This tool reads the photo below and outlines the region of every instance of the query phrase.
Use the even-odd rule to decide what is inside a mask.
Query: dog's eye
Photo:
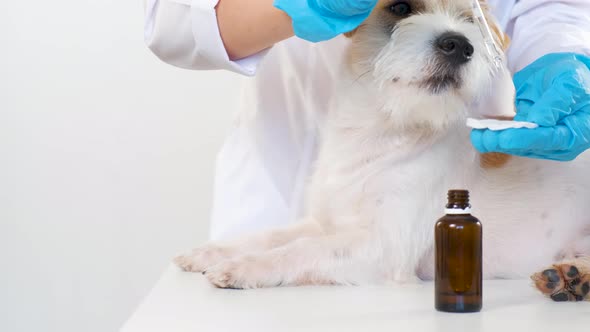
[[[411,6],[406,2],[399,2],[390,6],[390,11],[397,16],[403,17],[407,17],[411,14],[412,10]]]

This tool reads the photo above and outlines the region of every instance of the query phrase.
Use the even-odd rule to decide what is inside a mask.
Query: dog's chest
[[[426,223],[433,223],[436,216],[442,212],[447,190],[453,188],[468,188],[473,175],[473,166],[476,158],[474,150],[462,143],[462,137],[449,135],[439,139],[433,144],[429,142],[418,144],[409,140],[382,140],[374,144],[356,145],[353,141],[345,149],[339,146],[329,158],[322,158],[320,166],[322,170],[316,177],[316,187],[328,200],[333,219],[339,220],[338,216],[357,216],[383,230],[388,227],[402,227],[404,232],[412,228],[421,228]]]
[[[454,136],[447,136],[434,144],[413,146],[402,151],[392,151],[388,154],[384,154],[381,161],[368,166],[365,170],[366,174],[365,192],[371,193],[377,200],[378,205],[386,209],[396,209],[402,207],[409,209],[419,209],[437,204],[436,208],[441,209],[444,205],[439,204],[444,200],[448,189],[467,189],[470,185],[477,170],[477,157],[472,149],[461,143],[461,138]]]

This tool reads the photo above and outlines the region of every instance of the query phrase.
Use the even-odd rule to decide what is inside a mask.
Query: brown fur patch
[[[348,38],[352,38],[358,30],[360,26],[351,31],[344,33],[344,36]]]
[[[499,153],[487,153],[481,155],[480,160],[480,164],[482,168],[487,169],[496,169],[501,168],[507,164],[511,160],[512,156],[507,154]]]
[[[487,169],[496,169],[500,168],[504,166],[512,159],[511,155],[500,153],[485,153],[480,156],[480,164],[482,168]],[[511,121],[514,118],[505,116],[492,116],[491,119]]]

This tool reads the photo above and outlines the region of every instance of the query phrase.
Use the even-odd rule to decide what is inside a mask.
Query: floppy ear
[[[486,19],[495,38],[496,43],[498,44],[503,51],[507,50],[510,44],[510,39],[508,35],[504,33],[496,19],[490,12],[489,7],[486,0],[479,0],[481,6],[484,13]]]

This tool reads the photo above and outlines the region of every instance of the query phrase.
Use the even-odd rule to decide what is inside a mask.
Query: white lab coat
[[[217,159],[211,232],[211,239],[218,239],[295,222],[301,216],[303,208],[302,200],[306,181],[310,174],[316,151],[318,128],[326,111],[332,92],[341,54],[348,41],[343,36],[320,44],[312,44],[296,38],[292,38],[256,55],[237,61],[230,61],[219,35],[215,10],[218,0],[146,0],[145,40],[152,51],[163,61],[176,66],[189,69],[223,69],[254,77],[246,82],[236,122]],[[509,65],[512,71],[518,71],[544,54],[567,51],[590,54],[590,0],[563,0],[559,1],[539,0],[489,0],[490,4],[498,20],[512,38],[512,45],[508,52]]]

